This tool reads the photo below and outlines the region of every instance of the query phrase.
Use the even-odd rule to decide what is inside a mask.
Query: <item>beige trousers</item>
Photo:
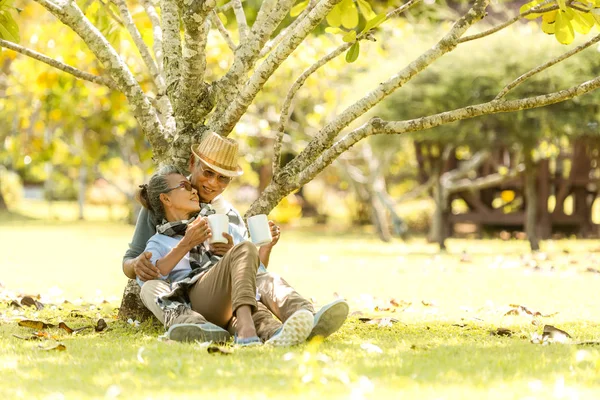
[[[157,318],[164,326],[164,313],[156,301],[158,297],[171,291],[170,286],[168,283],[162,280],[151,280],[145,282],[141,288],[140,293],[140,297],[143,303]]]
[[[246,305],[250,306],[253,312],[257,311],[256,292],[256,275],[259,264],[258,250],[251,242],[242,242],[234,247],[224,255],[222,259],[200,278],[190,289],[188,293],[193,310],[201,314],[208,321],[224,328],[228,326],[237,309],[241,306]]]

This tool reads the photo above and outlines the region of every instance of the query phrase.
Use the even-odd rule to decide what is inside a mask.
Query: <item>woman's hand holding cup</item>
[[[183,239],[190,248],[190,249],[202,243],[213,236],[210,227],[206,218],[197,218],[188,225],[186,232]]]

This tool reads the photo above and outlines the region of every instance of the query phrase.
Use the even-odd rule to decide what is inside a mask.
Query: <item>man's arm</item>
[[[159,270],[150,261],[150,253],[146,254],[144,250],[149,239],[157,232],[148,209],[142,208],[138,217],[132,240],[123,258],[123,264],[122,266],[124,274],[131,279],[135,279],[138,274],[141,279],[145,281],[157,278],[159,275]]]

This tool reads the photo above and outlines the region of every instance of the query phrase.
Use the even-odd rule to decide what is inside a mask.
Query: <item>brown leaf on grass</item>
[[[86,326],[74,329],[72,333],[74,335],[78,334],[78,333],[83,331],[86,330],[96,328],[94,327],[90,325],[91,326]]]
[[[588,267],[586,270],[586,272],[596,273],[600,273],[600,270],[597,269],[592,267]]]
[[[60,343],[55,343],[50,346],[46,347],[39,345],[38,349],[45,351],[64,351],[66,350],[66,346],[64,344]]]
[[[9,305],[9,307],[22,308],[22,305],[16,301],[14,300],[13,300],[9,303],[8,307]]]
[[[41,340],[42,338],[42,337],[35,335],[22,336],[22,335],[13,334],[14,337],[23,340]]]
[[[56,326],[55,325],[35,320],[23,320],[18,322],[18,325],[21,326],[39,330],[48,328],[52,328]]]
[[[69,316],[75,318],[85,318],[85,316],[84,315],[79,313],[80,310],[71,310]]]
[[[395,312],[396,310],[395,308],[391,307],[386,307],[376,306],[374,309],[374,311],[385,312]]]
[[[515,333],[509,329],[505,328],[497,328],[497,330],[493,331],[490,332],[490,335],[493,336],[504,336],[509,337],[513,335]]]
[[[96,332],[100,332],[104,331],[107,327],[107,325],[105,321],[102,318],[98,320],[97,324],[94,329],[95,329]]]
[[[555,342],[566,342],[568,338],[572,338],[572,336],[568,333],[551,325],[544,325],[542,337],[544,339],[548,338]]]
[[[400,322],[396,319],[391,317],[371,318],[367,317],[362,317],[358,319],[360,320],[359,321],[372,325],[376,325],[380,327],[390,327],[395,323]]]
[[[396,308],[401,308],[400,312],[401,311],[403,311],[410,307],[412,304],[413,303],[402,300],[397,300],[393,298],[389,301],[392,306]]]
[[[581,342],[575,343],[576,345],[587,346],[595,346],[600,345],[600,341],[585,341]]]
[[[65,330],[67,333],[71,334],[75,331],[73,329],[68,326],[63,322],[60,322],[58,326],[61,329]]]
[[[542,313],[538,311],[532,310],[522,305],[510,304],[509,306],[513,308],[504,314],[505,316],[514,315],[522,315],[524,314],[529,315],[533,317],[551,317],[557,314],[558,314],[558,312],[547,314],[542,314]]]
[[[212,344],[207,347],[207,352],[210,354],[214,354],[229,355],[233,354],[233,350],[229,348]]]
[[[427,307],[436,307],[438,306],[436,302],[434,301],[430,301],[422,300],[422,304]]]
[[[34,307],[38,310],[44,309],[44,305],[40,302],[34,299],[30,296],[26,296],[21,299],[21,304],[24,306],[29,306]]]

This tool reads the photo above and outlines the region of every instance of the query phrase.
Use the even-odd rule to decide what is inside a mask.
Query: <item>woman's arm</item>
[[[165,256],[155,261],[155,265],[163,276],[168,275],[190,250],[196,246],[199,245],[212,236],[206,218],[198,218],[187,226],[185,235]]]

